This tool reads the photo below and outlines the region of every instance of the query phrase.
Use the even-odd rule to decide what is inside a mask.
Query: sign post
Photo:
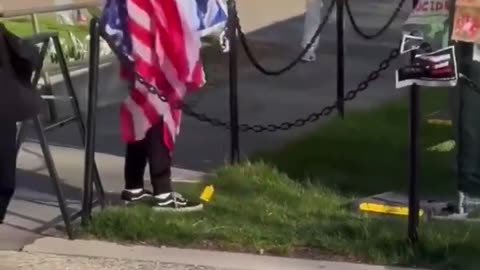
[[[227,35],[229,42],[229,86],[230,92],[229,96],[230,110],[230,143],[231,141],[230,155],[231,163],[234,164],[239,162],[240,158],[239,133],[238,101],[238,57],[237,34],[237,12],[235,0],[227,0],[228,12]]]
[[[344,8],[345,0],[336,0],[336,19],[337,41],[337,105],[336,103],[338,113],[341,118],[344,118],[345,112],[344,92],[345,62],[345,54],[344,31]]]
[[[410,107],[409,114],[409,122],[410,126],[409,133],[410,142],[409,145],[409,197],[408,201],[409,205],[408,226],[408,237],[411,243],[415,245],[418,240],[418,232],[417,230],[419,222],[419,213],[418,182],[419,145],[420,125],[420,98],[418,85],[414,84],[410,87],[409,98]],[[413,0],[413,9],[417,7],[418,0]],[[412,63],[414,59],[414,52],[411,52],[411,59]]]

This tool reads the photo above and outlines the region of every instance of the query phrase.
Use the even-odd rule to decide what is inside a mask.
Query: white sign
[[[417,36],[405,34],[402,38],[402,42],[400,48],[400,53],[402,54],[415,50],[419,49],[424,41],[423,37],[421,36]]]
[[[413,31],[417,31],[422,33],[425,40],[433,46],[442,47],[447,45],[448,41],[448,28],[449,26],[448,21],[450,0],[420,0],[404,24],[403,28],[406,33],[409,33]]]
[[[421,53],[416,55],[411,65],[401,68],[396,71],[396,87],[401,88],[415,84],[417,85],[433,87],[452,87],[456,85],[458,80],[457,66],[454,46],[450,46],[430,53]]]

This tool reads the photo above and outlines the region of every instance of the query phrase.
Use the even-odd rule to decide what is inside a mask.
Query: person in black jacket
[[[15,121],[2,121],[2,130],[0,133],[0,223],[3,223],[3,220],[6,214],[7,207],[14,193],[15,189],[16,160],[16,132],[17,130]]]
[[[0,123],[1,128],[0,135],[0,223],[3,223],[9,203],[15,191],[15,187],[17,136],[17,127],[16,123],[27,120],[37,115],[40,110],[41,101],[40,97],[36,94],[31,82],[33,70],[41,61],[38,48],[34,45],[28,42],[22,40],[10,32],[0,23]]]

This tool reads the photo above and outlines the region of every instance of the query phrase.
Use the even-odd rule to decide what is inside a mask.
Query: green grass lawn
[[[110,240],[160,245],[169,245],[230,250],[312,258],[366,262],[380,264],[425,266],[437,269],[478,269],[480,264],[480,227],[469,223],[433,222],[420,224],[420,244],[413,248],[406,243],[406,221],[402,219],[370,217],[352,213],[348,206],[352,199],[361,195],[368,195],[389,190],[405,190],[407,185],[408,131],[408,108],[405,100],[390,103],[374,110],[355,113],[349,112],[345,120],[335,119],[320,127],[310,135],[275,152],[258,155],[251,162],[221,169],[209,181],[217,188],[214,199],[202,213],[180,214],[159,214],[141,206],[130,208],[114,207],[96,215],[91,225],[83,229],[87,236]],[[420,183],[423,194],[448,196],[453,194],[455,185],[451,170],[453,164],[451,152],[429,152],[427,148],[451,138],[449,127],[424,125],[422,131],[422,175]],[[447,104],[445,93],[435,91],[422,94],[424,115],[439,109],[444,109]],[[188,193],[198,196],[201,187],[192,186]]]
[[[69,42],[68,32],[71,32],[82,40],[87,36],[88,32],[88,26],[84,25],[77,25],[73,26],[65,25],[58,24],[56,18],[51,15],[38,15],[39,24],[40,32],[59,32],[61,38],[64,38],[66,42]],[[11,31],[20,36],[28,36],[34,34],[33,26],[31,21],[29,17],[23,17],[3,21],[6,27]]]
[[[39,29],[40,32],[57,32],[63,45],[63,49],[67,62],[71,64],[79,62],[87,57],[85,50],[89,47],[86,38],[88,34],[88,26],[84,25],[63,25],[58,23],[54,15],[38,15]],[[20,18],[10,19],[2,21],[9,30],[21,37],[34,35],[34,29],[30,17],[22,17]],[[46,60],[51,60],[46,62],[45,69],[53,73],[59,73],[59,68],[57,63],[49,63],[54,59],[50,54],[51,58],[47,57]],[[74,43],[72,37],[78,39],[79,43]]]

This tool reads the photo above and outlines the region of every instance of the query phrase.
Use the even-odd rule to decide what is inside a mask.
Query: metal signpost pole
[[[408,237],[411,243],[415,244],[418,240],[419,210],[418,181],[418,173],[419,157],[420,153],[419,149],[420,125],[420,97],[418,85],[413,84],[410,88],[409,97],[410,108],[409,123],[410,127],[409,134],[410,141],[409,150],[409,196],[408,200],[409,204],[408,227]],[[413,0],[413,9],[416,7],[418,0]],[[414,52],[411,55],[411,62],[414,58]]]
[[[344,0],[336,0],[336,17],[337,39],[337,105],[337,110],[340,117],[344,118],[345,111],[344,96],[344,88],[345,66],[345,62],[344,55],[345,51],[344,36]]]
[[[240,158],[239,133],[238,99],[238,57],[237,34],[237,13],[235,0],[227,0],[228,12],[227,34],[229,42],[229,83],[230,93],[229,97],[230,109],[230,137],[231,143],[230,156],[231,164],[238,163]]]

